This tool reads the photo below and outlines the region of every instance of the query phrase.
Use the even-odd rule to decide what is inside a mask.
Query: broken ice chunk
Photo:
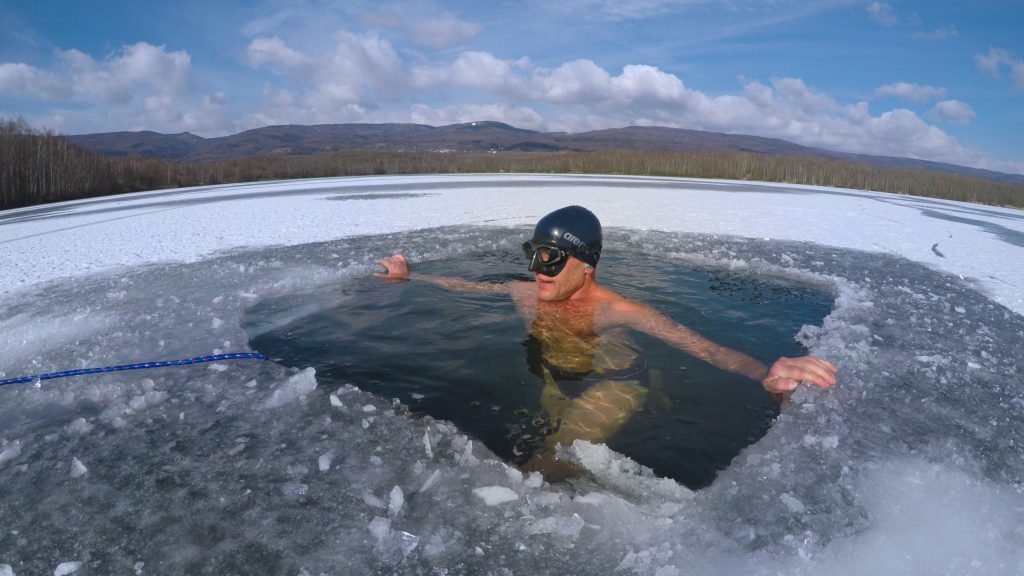
[[[396,485],[391,491],[389,495],[389,516],[395,517],[401,510],[404,505],[404,495],[402,489]]]
[[[65,426],[65,430],[70,434],[84,435],[89,433],[93,429],[93,425],[87,422],[85,418],[79,418]]]
[[[404,557],[407,555],[417,547],[419,538],[415,535],[402,531],[397,532],[402,551]]]
[[[70,474],[71,478],[78,478],[86,474],[87,474],[88,470],[77,457],[73,457],[71,465]]]
[[[531,523],[527,527],[527,534],[552,534],[575,540],[579,535],[585,523],[578,514],[574,514],[570,517],[552,517],[541,519]]]
[[[317,387],[317,382],[315,376],[315,371],[311,366],[292,376],[285,382],[277,386],[265,401],[262,407],[270,409],[282,406],[300,397],[304,397],[311,392]]]
[[[325,472],[330,470],[334,456],[333,452],[328,452],[321,455],[318,459],[318,467],[321,472]]]
[[[289,482],[281,485],[281,491],[284,496],[291,498],[301,498],[307,495],[308,489],[308,484],[297,482]]]
[[[65,576],[78,571],[81,567],[83,563],[79,561],[73,561],[69,562],[63,562],[56,567],[54,571],[54,576]]]
[[[535,471],[530,473],[528,477],[524,480],[524,485],[529,488],[540,488],[543,484],[543,477],[540,472]]]
[[[500,486],[490,486],[473,489],[473,494],[482,499],[487,506],[494,506],[513,501],[518,499],[519,497],[514,491],[506,487]]]
[[[425,449],[426,455],[427,453],[428,458],[433,458],[433,453],[429,436],[429,431],[425,431],[423,438],[423,441]]]
[[[382,542],[390,533],[390,520],[387,518],[376,516],[368,523],[368,528],[372,535],[377,538],[378,542]]]
[[[418,492],[424,492],[434,485],[440,475],[440,470],[438,469],[433,472],[430,476],[424,483]]]
[[[0,576],[15,576],[13,569],[10,565],[6,564],[0,564]]]
[[[783,503],[791,512],[799,514],[806,511],[806,506],[799,500],[790,494],[786,493],[780,496],[780,498]]]
[[[384,502],[369,491],[365,491],[362,495],[362,498],[365,503],[373,507],[382,509],[385,508]]]
[[[21,452],[20,442],[17,441],[0,451],[0,467],[13,460],[19,456]]]

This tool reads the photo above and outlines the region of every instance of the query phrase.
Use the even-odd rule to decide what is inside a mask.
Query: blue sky
[[[920,158],[1024,174],[1024,1],[922,2],[641,0],[634,2],[603,0],[463,2],[335,2],[326,0],[71,2],[19,0],[0,4],[0,118],[23,118],[33,126],[70,134],[127,130],[147,130],[217,136],[266,125],[360,122],[413,122],[434,125],[494,119],[527,129],[573,132],[632,125],[657,125],[777,137],[806,145],[845,151]]]

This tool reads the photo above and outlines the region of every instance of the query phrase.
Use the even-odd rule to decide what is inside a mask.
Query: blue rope
[[[73,370],[0,380],[0,386],[46,380],[91,374],[163,367],[187,365],[221,360],[254,359],[269,361],[264,355],[257,353],[231,353],[175,360],[139,363],[135,364]]]

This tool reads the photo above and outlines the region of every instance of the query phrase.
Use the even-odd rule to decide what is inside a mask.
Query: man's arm
[[[796,358],[781,358],[769,367],[746,355],[713,342],[680,324],[675,322],[648,306],[624,300],[609,303],[609,320],[614,323],[626,325],[657,338],[721,369],[744,375],[761,383],[768,392],[775,394],[790,392],[802,381],[807,381],[826,389],[835,384],[835,367],[830,363],[812,356]]]
[[[439,276],[411,273],[407,259],[399,253],[379,261],[388,272],[374,272],[374,275],[386,280],[422,280],[451,290],[467,292],[488,293],[508,293],[508,288],[503,284],[483,283]]]

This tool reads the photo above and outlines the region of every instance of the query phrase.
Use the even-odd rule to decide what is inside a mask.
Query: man
[[[789,393],[804,381],[826,389],[834,384],[836,369],[831,363],[814,357],[780,358],[770,368],[746,355],[711,342],[646,305],[630,301],[596,282],[596,269],[602,248],[601,224],[595,215],[581,206],[567,206],[545,216],[537,223],[532,239],[522,245],[535,281],[489,284],[410,273],[407,260],[399,254],[380,261],[388,271],[377,275],[387,279],[420,279],[454,290],[509,294],[528,326],[545,385],[540,402],[557,426],[525,468],[541,470],[551,481],[573,474],[572,467],[554,457],[556,445],[569,446],[575,438],[604,443],[642,406],[647,390],[635,377],[643,368],[634,366],[637,354],[628,343],[628,331],[637,329],[718,367],[756,380],[777,399]],[[577,394],[567,390],[575,386]]]

